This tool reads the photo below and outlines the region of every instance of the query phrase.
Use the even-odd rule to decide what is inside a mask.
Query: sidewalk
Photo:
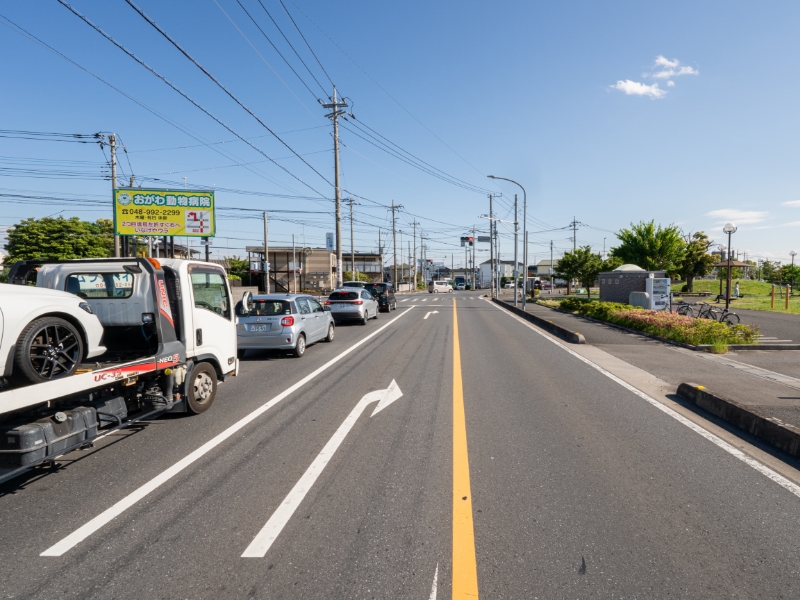
[[[759,410],[800,428],[800,351],[760,351],[732,352],[722,356],[688,350],[619,329],[578,316],[530,303],[526,307],[526,311],[583,335],[586,342],[675,386],[676,391],[679,384],[689,382],[704,386],[710,391]],[[513,301],[512,295],[500,299]]]

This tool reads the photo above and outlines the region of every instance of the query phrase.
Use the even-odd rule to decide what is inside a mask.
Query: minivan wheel
[[[366,309],[362,319],[360,323],[362,326],[366,326],[368,324],[369,316],[368,312]]]
[[[292,352],[293,356],[297,358],[301,358],[305,354],[306,346],[306,340],[304,334],[299,334],[295,347]]]
[[[32,383],[44,382],[72,375],[77,369],[83,358],[83,342],[77,329],[69,322],[59,317],[44,317],[33,321],[24,329],[17,341],[14,354],[14,374]]]

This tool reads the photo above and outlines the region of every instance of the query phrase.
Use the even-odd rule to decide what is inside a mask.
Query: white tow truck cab
[[[104,353],[86,360],[69,376],[27,385],[17,385],[13,378],[0,387],[0,482],[12,478],[31,467],[88,444],[103,426],[123,427],[135,421],[164,412],[204,413],[215,400],[217,384],[238,371],[237,340],[234,307],[225,271],[217,265],[193,260],[169,259],[120,258],[61,261],[24,261],[14,264],[9,274],[9,284],[30,285],[35,278],[36,287],[73,293],[87,303],[102,325]],[[5,304],[23,296],[10,294],[0,297],[0,314]]]

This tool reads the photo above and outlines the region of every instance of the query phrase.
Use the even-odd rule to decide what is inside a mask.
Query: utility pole
[[[553,242],[551,239],[550,246],[550,288],[549,293],[552,294],[554,290],[553,257]]]
[[[295,240],[295,236],[296,235],[292,234],[292,276],[294,291],[295,295],[297,293],[296,270],[297,270],[296,261]]]
[[[336,225],[336,288],[342,287],[342,251],[341,228],[341,198],[339,158],[338,117],[343,115],[345,111],[340,109],[348,107],[347,103],[344,99],[338,100],[336,87],[334,84],[333,91],[333,96],[330,103],[321,103],[322,107],[332,111],[325,116],[333,121],[334,153],[335,179],[335,203]]]
[[[412,276],[413,284],[412,291],[415,291],[417,288],[417,272],[418,266],[417,257],[416,234],[416,228],[419,223],[415,219],[412,223],[413,229],[413,272]]]
[[[109,142],[111,158],[111,174],[112,196],[112,210],[116,211],[116,204],[115,191],[117,183],[116,174],[116,168],[117,164],[116,155],[116,135],[112,133],[109,136]],[[115,233],[114,236],[114,247],[115,257],[120,257],[120,236]]]
[[[475,272],[476,274],[475,256],[477,241],[476,233],[476,229],[473,225],[472,233],[473,232],[472,258],[471,278],[472,282],[472,290],[474,291],[476,288],[476,281]]]
[[[517,289],[519,275],[518,272],[518,235],[519,231],[518,212],[518,197],[515,193],[514,210],[515,214],[514,229],[514,267],[513,271],[514,275],[514,306],[517,307],[518,303],[518,287]]]
[[[344,201],[349,204],[350,220],[351,251],[351,280],[357,281],[356,274],[355,265],[354,242],[354,229],[353,206],[355,204],[359,204],[352,198],[348,198]]]
[[[392,222],[393,244],[393,275],[392,284],[395,290],[397,289],[397,257],[396,234],[396,211],[402,209],[403,205],[395,205],[393,199],[390,210],[392,211]]]
[[[267,236],[269,222],[266,211],[264,214],[264,263],[263,267],[264,273],[264,291],[269,295],[269,239]]]
[[[494,231],[493,224],[493,199],[492,194],[489,194],[490,208],[489,214],[490,252],[490,265],[491,273],[490,294],[493,298],[495,295],[494,287],[495,277],[494,243],[493,232]]]
[[[380,264],[380,272],[379,281],[384,282],[383,254],[383,249],[381,239],[381,231],[379,227],[378,234],[378,249]]]
[[[576,245],[577,241],[576,232],[577,224],[578,224],[575,217],[574,216],[573,221],[570,225],[573,229],[573,251],[576,251]]]

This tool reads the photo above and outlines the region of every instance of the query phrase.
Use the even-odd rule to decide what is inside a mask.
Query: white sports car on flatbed
[[[107,348],[102,345],[103,327],[89,304],[80,297],[68,292],[44,288],[0,283],[0,377],[19,379],[34,383],[38,383],[72,375],[83,360],[103,354]]]

